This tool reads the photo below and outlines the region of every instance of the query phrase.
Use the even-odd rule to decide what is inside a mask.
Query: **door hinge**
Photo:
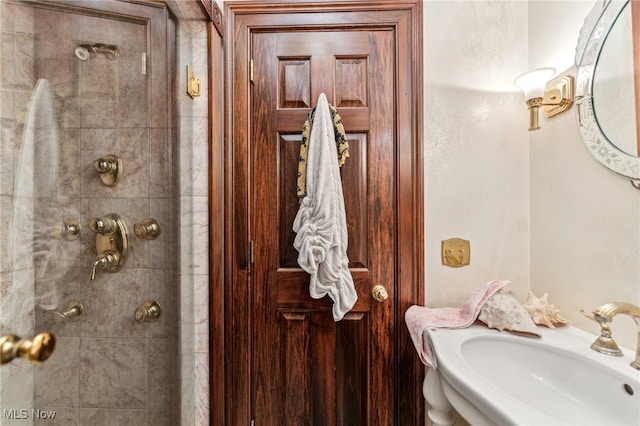
[[[251,59],[249,65],[249,79],[252,84],[254,81],[254,63],[253,59]]]
[[[249,263],[252,264],[254,263],[254,242],[252,239],[249,243]]]

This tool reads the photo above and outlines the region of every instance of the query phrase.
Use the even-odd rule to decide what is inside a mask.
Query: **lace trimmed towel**
[[[309,138],[316,111],[317,105],[309,113],[302,128],[302,136],[298,161],[297,192],[298,198],[302,199],[306,194],[307,162],[307,158],[309,146]],[[349,155],[348,151],[349,147],[342,120],[335,107],[330,104],[326,104],[328,105],[332,120],[337,153],[338,162],[339,168],[343,165]]]
[[[411,306],[405,313],[405,321],[413,342],[422,362],[428,366],[436,368],[436,360],[433,355],[428,336],[428,329],[445,328],[465,328],[471,325],[477,318],[482,307],[489,298],[510,282],[505,280],[494,280],[477,287],[466,302],[459,308],[446,307],[440,308],[431,308],[415,305]]]

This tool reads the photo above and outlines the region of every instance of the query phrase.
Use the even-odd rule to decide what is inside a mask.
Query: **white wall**
[[[530,288],[537,295],[549,292],[549,299],[571,323],[592,333],[597,333],[598,327],[579,313],[582,308],[588,311],[604,303],[619,300],[640,305],[640,195],[626,179],[608,170],[590,156],[578,133],[574,109],[551,119],[541,118],[541,131],[527,132],[528,117],[522,94],[512,82],[522,72],[544,66],[553,66],[560,73],[574,74],[574,52],[580,28],[596,0],[554,1],[550,0],[510,1],[441,1],[425,0],[424,4],[425,208],[425,300],[426,306],[460,306],[476,285],[495,278],[512,280],[512,287],[522,301]],[[449,237],[459,237],[471,240],[471,265],[455,269],[440,265],[440,242]],[[637,335],[635,324],[629,317],[615,318],[612,328],[619,344],[635,349]]]
[[[524,298],[530,286],[530,247],[528,115],[523,94],[513,82],[516,76],[528,70],[527,34],[527,3],[519,1],[428,1],[424,2],[424,30],[425,230],[425,303],[429,307],[460,306],[476,286],[492,279],[509,279],[519,298]],[[457,236],[471,241],[471,265],[454,269],[441,265],[440,241]]]
[[[591,157],[579,134],[575,119],[575,109],[542,122],[540,131],[532,133],[530,140],[531,158],[531,288],[537,295],[548,291],[550,299],[573,324],[595,334],[599,328],[579,313],[582,308],[588,311],[606,302],[625,301],[640,306],[640,193],[632,187],[627,179],[610,171]],[[572,64],[577,37],[584,19],[596,2],[592,1],[533,1],[529,3],[529,49],[530,67],[551,66],[564,71],[562,64],[569,58],[568,68]],[[613,335],[619,344],[635,349],[637,334],[635,323],[628,317],[617,317],[612,325]]]

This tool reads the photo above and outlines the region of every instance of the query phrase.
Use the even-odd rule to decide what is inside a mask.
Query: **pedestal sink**
[[[624,357],[610,357],[594,352],[589,348],[596,336],[570,326],[554,329],[541,328],[542,338],[526,337],[490,329],[482,325],[474,325],[465,329],[450,330],[442,329],[428,331],[438,367],[428,369],[423,388],[425,398],[430,404],[429,416],[434,425],[447,425],[453,423],[451,412],[452,407],[472,425],[640,425],[640,372],[630,367],[629,362],[636,355],[623,349]]]

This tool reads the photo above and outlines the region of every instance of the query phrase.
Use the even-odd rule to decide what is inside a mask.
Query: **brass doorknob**
[[[18,357],[27,359],[34,364],[38,364],[48,359],[53,352],[55,345],[55,338],[53,334],[45,332],[35,336],[33,339],[21,339],[15,335],[5,335],[0,338],[0,365],[5,364]]]
[[[387,300],[388,298],[388,293],[386,289],[383,285],[377,284],[379,285],[374,286],[372,290],[372,296],[376,301],[381,303]]]

